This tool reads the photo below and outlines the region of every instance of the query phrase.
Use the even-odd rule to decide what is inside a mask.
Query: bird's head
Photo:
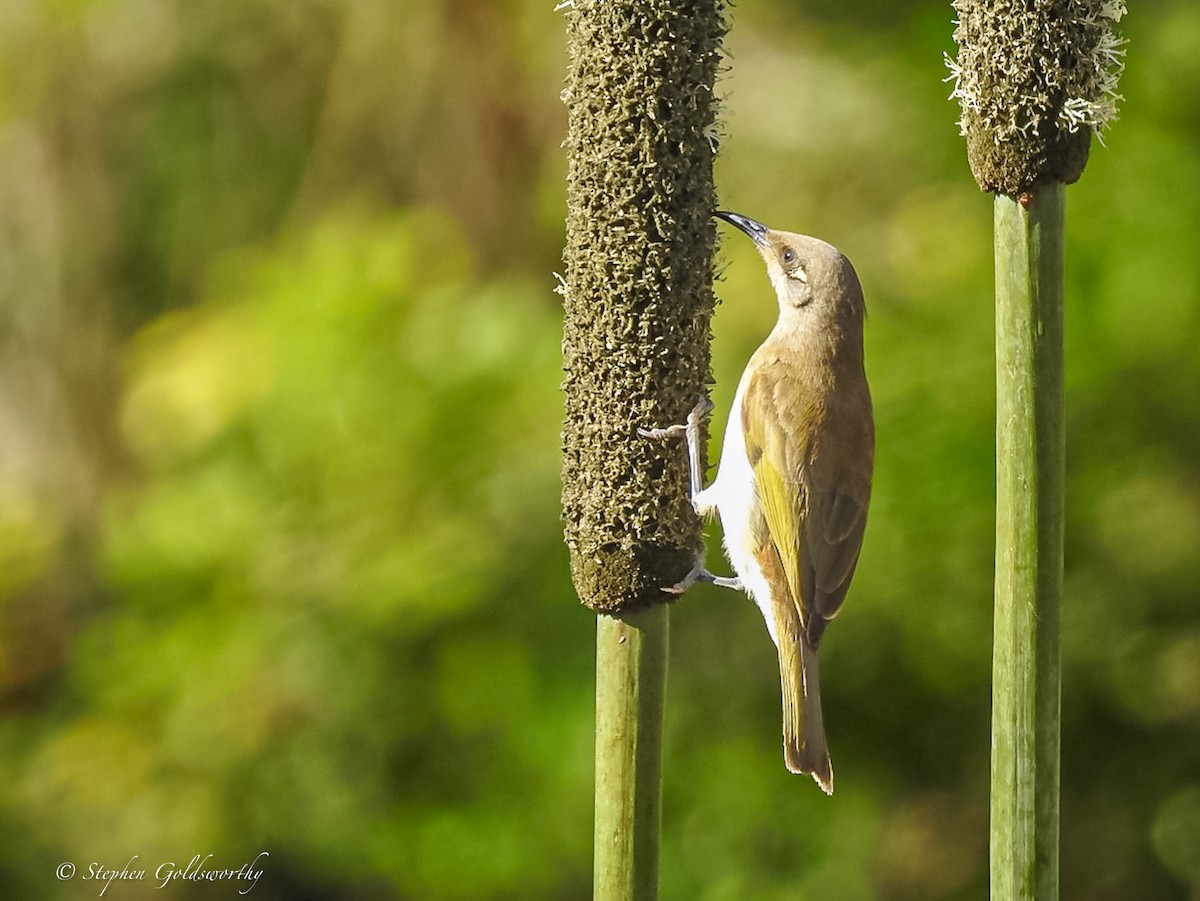
[[[714,215],[736,226],[754,241],[764,261],[779,303],[781,321],[834,318],[841,321],[847,317],[861,321],[865,311],[860,283],[851,263],[837,248],[819,239],[804,235],[772,229],[754,220],[736,213],[717,211]]]

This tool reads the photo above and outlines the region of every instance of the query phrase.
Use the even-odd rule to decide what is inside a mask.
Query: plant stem
[[[1062,589],[1064,482],[1063,324],[1062,311],[1064,188],[1056,182],[1039,186],[1025,196],[1026,203],[999,193],[995,201],[995,239],[997,342],[997,506],[991,786],[991,897],[1000,901],[1019,899],[1054,901],[1058,896],[1060,710],[1059,626]]]
[[[658,604],[638,611],[612,616],[598,615],[597,647],[594,901],[652,901],[658,897],[658,852],[661,816],[662,727],[667,666],[669,605]]]

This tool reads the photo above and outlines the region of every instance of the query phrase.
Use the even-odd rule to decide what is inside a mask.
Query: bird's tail
[[[798,774],[809,773],[826,794],[833,794],[833,772],[824,729],[819,688],[819,670],[817,652],[802,633],[779,643],[779,651],[782,689],[784,754],[787,770]]]

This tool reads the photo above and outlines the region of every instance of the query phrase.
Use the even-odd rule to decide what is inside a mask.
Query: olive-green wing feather
[[[866,521],[866,508],[848,495],[833,489],[814,488],[810,492],[810,526],[806,531],[802,551],[805,600],[812,614],[806,624],[810,643],[814,646],[818,644],[827,624],[839,611],[843,603],[859,557]]]
[[[865,530],[871,487],[874,451],[874,430],[870,396],[863,378],[826,397],[823,426],[810,448],[806,471],[809,493],[809,528],[805,531],[802,553],[806,593],[805,600],[813,614],[807,624],[810,643],[816,647],[827,624],[841,608],[857,564]]]
[[[784,363],[763,364],[748,384],[741,411],[748,457],[754,469],[757,491],[770,539],[777,547],[789,587],[811,645],[816,648],[828,621],[834,617],[844,601],[861,549],[869,499],[874,440],[869,395],[842,396],[835,392],[823,394],[805,383]]]
[[[802,540],[807,510],[807,491],[803,481],[803,461],[807,454],[806,429],[793,427],[792,423],[802,423],[806,411],[794,407],[804,399],[794,389],[798,386],[787,375],[783,366],[769,364],[760,367],[750,381],[744,394],[741,413],[747,455],[754,472],[756,491],[768,533],[764,538],[770,541],[777,550],[791,596],[802,625],[807,626],[806,595],[802,582]],[[776,614],[777,626],[783,627],[786,617]]]

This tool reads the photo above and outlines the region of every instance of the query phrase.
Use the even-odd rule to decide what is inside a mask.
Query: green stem
[[[659,604],[642,610],[614,616],[598,616],[597,646],[594,901],[654,901],[658,890],[658,854],[661,814],[662,727],[667,666],[669,605]]]
[[[1049,183],[1023,196],[1025,203],[1001,194],[995,199],[995,241],[997,338],[997,503],[991,793],[991,898],[1000,900],[1029,899],[1052,901],[1058,897],[1060,704],[1059,632],[1062,580],[1064,486],[1063,337],[1062,308],[1064,193],[1061,183]]]

